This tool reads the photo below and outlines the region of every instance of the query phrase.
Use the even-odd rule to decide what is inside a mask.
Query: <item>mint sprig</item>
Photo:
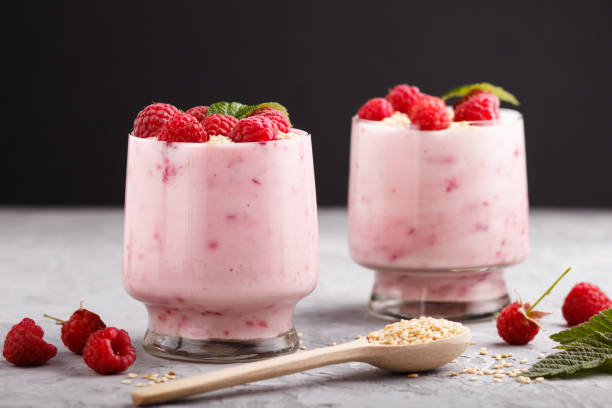
[[[455,97],[459,97],[464,96],[475,90],[479,89],[485,91],[492,93],[496,96],[502,101],[510,103],[516,106],[520,105],[520,104],[516,97],[512,94],[501,87],[490,84],[490,83],[483,82],[479,83],[460,86],[453,89],[444,94],[441,98],[443,100],[449,99]]]
[[[550,338],[562,344],[554,348],[565,350],[551,355],[533,365],[525,375],[531,377],[567,376],[586,369],[597,369],[607,372],[612,372],[612,307],[592,317],[589,321],[550,336]]]
[[[207,116],[214,114],[230,115],[238,119],[242,119],[246,117],[256,110],[265,107],[276,109],[284,114],[289,118],[289,114],[286,108],[278,102],[266,102],[254,105],[246,105],[239,102],[232,102],[222,101],[211,104],[208,109]]]

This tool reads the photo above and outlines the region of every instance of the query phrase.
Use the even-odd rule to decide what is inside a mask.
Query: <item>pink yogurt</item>
[[[502,108],[500,121],[487,125],[453,124],[449,129],[438,131],[421,131],[409,125],[394,125],[353,118],[352,130],[349,193],[349,244],[352,257],[360,264],[379,271],[425,272],[464,269],[484,269],[514,264],[523,261],[529,250],[528,225],[528,201],[524,136],[522,115],[515,111]],[[413,296],[420,293],[425,281],[437,300],[491,295],[491,287],[499,289],[493,292],[505,293],[505,285],[500,275],[466,295],[478,277],[457,279],[451,291],[448,279],[439,280],[433,275],[411,280],[410,285],[397,283]],[[376,278],[379,287],[391,287],[393,279],[403,279],[399,274]]]
[[[146,304],[149,314],[149,329],[158,334],[195,339],[251,339],[272,338],[293,329],[292,314],[297,302],[313,290],[317,282],[319,267],[316,199],[310,135],[293,129],[300,137],[272,142],[224,144],[170,143],[130,136],[128,148],[122,281],[129,295]]]

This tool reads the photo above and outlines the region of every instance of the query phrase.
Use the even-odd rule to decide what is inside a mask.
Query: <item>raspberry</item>
[[[290,129],[291,125],[288,117],[280,111],[269,107],[265,107],[254,110],[249,116],[263,116],[267,118],[276,123],[278,130],[284,133],[288,133]]]
[[[523,345],[529,343],[537,334],[539,330],[539,319],[549,314],[549,313],[534,310],[535,306],[546,296],[549,294],[556,285],[572,268],[568,268],[540,297],[531,307],[529,302],[524,304],[519,297],[518,300],[503,309],[498,317],[496,326],[499,334],[507,343],[515,345]]]
[[[504,308],[498,317],[497,322],[497,328],[499,336],[508,343],[514,345],[523,345],[528,343],[536,336],[539,331],[539,325],[532,319],[527,319],[525,311],[525,306],[519,302],[515,302]]]
[[[203,122],[206,117],[208,110],[208,106],[195,106],[186,111],[185,113],[194,116],[199,122]]]
[[[134,122],[133,135],[142,138],[156,137],[167,120],[180,111],[177,108],[171,105],[162,103],[155,103],[148,106],[141,111],[137,116]]]
[[[208,135],[198,120],[192,115],[184,113],[178,113],[168,120],[162,128],[158,136],[158,140],[169,142],[184,142],[195,143],[208,141]]]
[[[83,357],[86,364],[95,371],[101,374],[111,374],[120,372],[125,370],[134,363],[136,356],[135,350],[131,343],[131,339],[126,331],[118,329],[114,327],[109,327],[98,331],[92,334],[89,338],[83,350]]]
[[[106,326],[97,314],[82,308],[82,303],[80,308],[73,313],[68,321],[64,321],[46,314],[43,316],[56,320],[58,324],[62,325],[61,334],[62,341],[67,348],[77,354],[81,354],[84,347],[89,336],[98,330],[105,328]]]
[[[393,114],[393,108],[391,104],[386,99],[380,98],[374,98],[367,101],[358,111],[358,117],[362,119],[370,120],[375,121],[379,121]]]
[[[3,348],[3,356],[10,362],[18,366],[35,366],[43,364],[57,354],[57,348],[43,340],[44,332],[31,318],[24,318],[20,323],[13,326],[8,333],[5,340]]]
[[[407,114],[410,112],[412,106],[422,95],[417,87],[410,86],[406,84],[402,84],[396,86],[390,90],[385,99],[390,102],[394,110]]]
[[[612,301],[598,286],[586,282],[582,282],[575,285],[571,290],[565,299],[562,309],[563,315],[569,325],[572,326],[585,322],[593,316],[601,311],[612,307]]]
[[[232,116],[228,115],[216,114],[212,114],[206,117],[201,123],[205,130],[208,135],[227,136],[236,125],[238,123],[238,119],[237,119]]]
[[[230,138],[235,142],[239,143],[244,142],[249,142],[268,141],[275,140],[277,136],[278,130],[276,123],[263,116],[251,116],[244,119],[240,120],[228,136]]]
[[[499,110],[500,102],[499,98],[491,93],[481,90],[475,90],[463,97],[454,104],[454,121],[476,121],[493,120],[499,118]]]
[[[416,125],[422,130],[440,130],[448,128],[450,125],[450,117],[446,107],[446,105],[442,99],[428,95],[423,95],[415,101],[409,114],[409,117],[412,123]]]

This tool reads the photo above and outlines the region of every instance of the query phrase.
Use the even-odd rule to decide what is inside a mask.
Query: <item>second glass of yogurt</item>
[[[411,122],[405,113],[387,111],[383,120],[369,120],[355,116],[352,122],[348,216],[349,220],[349,243],[351,255],[359,264],[375,271],[375,280],[368,311],[380,318],[395,319],[425,315],[465,320],[492,316],[510,302],[503,274],[506,268],[524,260],[529,250],[528,202],[523,118],[519,112],[511,109],[499,109],[497,117],[489,120],[448,122],[436,129],[423,129]]]
[[[145,137],[129,136],[126,184],[125,219],[122,277],[124,287],[131,296],[145,304],[149,317],[148,330],[143,342],[144,348],[152,354],[169,358],[214,362],[228,362],[254,360],[294,351],[300,343],[293,325],[293,311],[297,302],[313,290],[317,282],[319,266],[316,198],[310,134],[291,128],[287,133],[278,132],[271,139],[237,143],[227,136],[207,135],[207,142],[167,142],[155,136]],[[235,127],[237,121],[220,118]],[[224,132],[222,122],[215,131]]]

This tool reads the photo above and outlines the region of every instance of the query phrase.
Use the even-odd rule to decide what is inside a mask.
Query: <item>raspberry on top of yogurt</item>
[[[139,113],[134,123],[133,135],[142,138],[153,138],[161,141],[170,142],[221,144],[253,142],[263,142],[288,139],[299,136],[291,131],[291,124],[287,109],[279,103],[269,102],[252,105],[247,105],[237,102],[219,102],[206,106],[195,106],[184,112],[169,104],[157,103],[148,106]]]
[[[402,84],[393,87],[384,98],[372,98],[359,108],[357,115],[360,119],[378,122],[389,125],[411,125],[421,130],[442,130],[452,127],[470,125],[466,122],[488,121],[500,119],[499,107],[501,100],[519,106],[518,100],[513,95],[502,88],[488,83],[478,83],[458,87],[448,92],[440,98],[421,92],[418,87]],[[445,100],[454,97],[461,97],[454,104],[452,108],[446,105]]]

